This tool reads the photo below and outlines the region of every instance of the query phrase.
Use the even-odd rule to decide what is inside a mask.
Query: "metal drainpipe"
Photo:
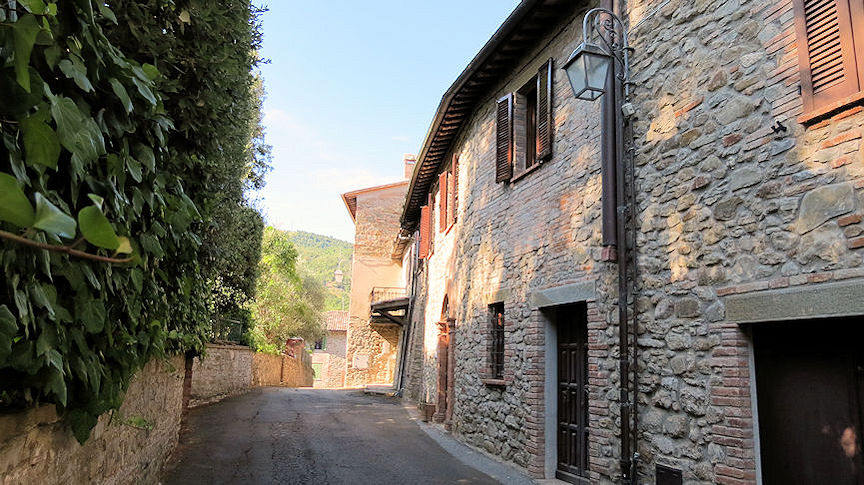
[[[409,293],[408,307],[406,311],[405,321],[405,325],[403,329],[402,358],[400,361],[399,378],[399,388],[397,393],[400,398],[404,395],[406,361],[409,355],[410,337],[412,325],[413,311],[414,306],[417,264],[416,238],[412,245],[412,252],[410,266],[411,264],[410,273],[411,281]]]
[[[633,391],[631,400],[631,379],[630,317],[628,309],[631,295],[628,274],[635,277],[635,231],[628,231],[628,223],[636,223],[630,204],[633,193],[631,182],[633,174],[626,162],[630,159],[630,141],[625,152],[625,140],[632,140],[632,128],[621,112],[621,106],[624,100],[623,85],[616,78],[621,69],[613,61],[607,81],[607,88],[602,107],[602,126],[604,135],[602,141],[602,156],[605,175],[603,183],[603,200],[604,217],[603,222],[604,246],[617,246],[616,257],[618,268],[619,352],[619,391],[621,454],[619,461],[623,484],[630,485],[636,483],[636,458],[631,441],[635,436],[637,392]],[[602,0],[600,6],[614,12],[623,19],[623,9],[619,3],[612,0]],[[636,382],[636,366],[634,362],[632,382]],[[633,240],[627,234],[633,234]],[[634,351],[632,358],[637,358]],[[615,232],[610,231],[614,226]]]

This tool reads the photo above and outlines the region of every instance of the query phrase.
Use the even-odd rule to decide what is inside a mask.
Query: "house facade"
[[[352,273],[347,340],[345,386],[352,387],[371,385],[393,385],[397,375],[397,363],[406,309],[405,277],[400,260],[394,260],[392,256],[392,235],[398,231],[400,215],[408,180],[395,183],[361,189],[346,193],[342,197],[355,224],[355,240],[353,252]],[[406,174],[413,168],[414,158],[407,155],[403,161],[406,167]]]
[[[334,310],[325,312],[325,320],[326,336],[320,340],[313,343],[311,359],[313,368],[315,372],[313,388],[344,388],[345,382],[348,319],[348,311]]]
[[[862,190],[864,186],[864,4],[859,0],[598,2],[523,0],[443,97],[409,183],[393,254],[402,257],[411,296],[403,395],[428,408],[463,441],[525,468],[531,475],[580,483],[860,483],[864,478],[862,453],[864,297]],[[562,67],[581,40],[586,10],[602,5],[624,18],[631,47],[631,116],[620,127],[607,122],[609,104],[576,100]],[[623,314],[617,296],[625,293]]]

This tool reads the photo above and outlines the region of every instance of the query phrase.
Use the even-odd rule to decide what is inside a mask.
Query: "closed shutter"
[[[853,26],[864,31],[861,0],[795,0],[796,25],[803,103],[805,113],[825,107],[856,93],[860,90],[859,68],[864,62],[859,63],[856,57]],[[864,32],[858,33],[859,43],[864,43]],[[864,44],[859,49],[864,50]]]
[[[431,233],[430,228],[431,226],[430,221],[431,217],[430,210],[430,206],[421,206],[420,225],[420,242],[419,255],[420,259],[425,259],[428,257],[430,250],[430,243]]]
[[[448,205],[448,210],[449,216],[447,225],[455,223],[457,214],[458,202],[458,163],[459,159],[458,155],[454,155],[450,171],[448,192],[449,196]]]
[[[496,182],[509,181],[512,177],[513,169],[512,165],[513,153],[513,132],[512,128],[513,108],[513,97],[512,93],[500,98],[497,103],[496,120]]]
[[[448,218],[448,203],[449,199],[448,192],[448,172],[444,171],[439,176],[439,231],[443,232],[447,228]]]
[[[541,162],[551,158],[552,152],[552,129],[553,125],[552,110],[552,72],[552,65],[553,61],[551,58],[538,70],[537,81],[537,104],[536,131],[537,135],[536,150],[536,160]]]

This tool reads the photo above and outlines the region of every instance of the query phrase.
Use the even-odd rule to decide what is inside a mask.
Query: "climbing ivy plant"
[[[132,374],[152,358],[170,352],[200,352],[210,330],[211,272],[201,251],[218,253],[219,222],[215,208],[226,200],[240,211],[244,204],[243,189],[250,171],[261,170],[251,153],[250,122],[258,120],[249,92],[258,38],[254,9],[244,1],[178,1],[7,0],[0,4],[0,265],[0,408],[21,408],[41,402],[56,403],[80,441],[85,441],[100,414],[119,407]],[[193,51],[187,44],[217,39],[222,50]],[[210,97],[224,95],[227,89],[244,95],[209,105]],[[227,123],[219,118],[234,115]]]

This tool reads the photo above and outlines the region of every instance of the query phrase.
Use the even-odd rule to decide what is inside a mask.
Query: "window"
[[[499,99],[496,108],[496,182],[512,181],[552,156],[552,137],[552,58],[540,67],[536,76],[514,93],[510,93]]]
[[[427,205],[421,207],[419,235],[420,242],[418,255],[420,259],[426,259],[432,254],[432,234],[433,230],[432,215],[432,194],[429,194]]]
[[[324,350],[326,347],[326,338],[323,338],[316,341],[315,340],[314,346],[314,350]]]
[[[827,113],[862,98],[864,83],[864,3],[860,0],[794,0],[798,52],[801,75],[801,91],[805,116],[816,116]]]
[[[503,379],[504,363],[505,332],[504,303],[497,303],[489,306],[490,320],[490,335],[491,339],[490,352],[490,377],[494,379]]]
[[[444,232],[455,223],[457,206],[457,196],[458,156],[454,155],[450,168],[439,175],[439,231]]]

